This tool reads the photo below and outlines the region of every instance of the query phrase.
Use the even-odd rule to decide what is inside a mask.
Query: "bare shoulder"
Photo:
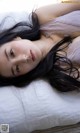
[[[37,14],[40,24],[43,24],[57,17],[64,15],[68,13],[76,10],[80,10],[80,4],[74,3],[57,3],[59,4],[54,4],[41,7],[37,9],[36,9],[35,13]]]

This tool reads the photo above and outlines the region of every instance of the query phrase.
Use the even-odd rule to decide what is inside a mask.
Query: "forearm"
[[[35,11],[38,16],[38,17],[40,24],[43,24],[49,21],[50,20],[54,19],[53,18],[61,16],[73,11],[78,10],[80,10],[80,4],[78,3],[79,4],[75,3],[58,3],[60,4],[55,4],[43,7],[41,7]]]

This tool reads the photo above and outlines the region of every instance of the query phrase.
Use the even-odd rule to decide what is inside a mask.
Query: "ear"
[[[19,37],[17,37],[12,40],[18,41],[16,40],[21,40],[23,38]]]

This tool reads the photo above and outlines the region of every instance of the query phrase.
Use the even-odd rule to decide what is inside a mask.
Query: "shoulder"
[[[43,24],[55,18],[66,14],[76,10],[80,10],[80,5],[78,4],[70,3],[72,4],[64,3],[57,3],[59,4],[55,4],[44,6],[39,8],[34,12],[37,14],[40,24]]]

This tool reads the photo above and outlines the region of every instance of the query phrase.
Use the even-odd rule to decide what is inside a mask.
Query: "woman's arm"
[[[58,3],[60,4],[55,4],[51,5],[38,8],[35,12],[38,16],[38,17],[40,24],[43,24],[53,19],[53,18],[61,16],[73,11],[78,10],[80,10],[80,4],[78,3],[79,4],[75,3],[77,4],[73,3]]]

